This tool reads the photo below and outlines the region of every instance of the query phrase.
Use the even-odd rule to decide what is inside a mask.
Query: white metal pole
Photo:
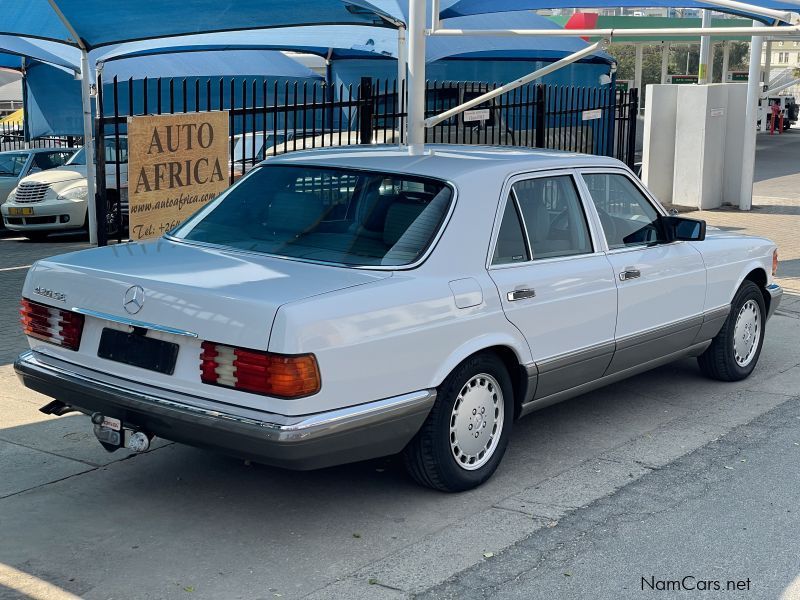
[[[634,87],[639,90],[641,96],[642,75],[643,67],[643,54],[644,46],[640,43],[635,43],[635,54],[634,77]]]
[[[406,31],[405,26],[400,26],[397,31],[398,37],[397,62],[398,62],[397,82],[398,104],[401,111],[404,104],[404,93],[406,86],[407,54]],[[402,144],[402,140],[404,140],[406,135],[406,131],[400,131],[398,137],[398,145]],[[400,123],[400,127],[405,129],[405,122],[401,118]]]
[[[425,80],[425,34],[426,0],[409,0],[408,57],[407,73],[408,93],[407,124],[407,134],[409,153],[413,155],[423,154],[424,144]]]
[[[758,115],[758,108],[760,92],[760,81],[761,61],[763,42],[763,36],[753,36],[751,40],[747,95],[743,147],[743,157],[739,205],[740,210],[750,210],[752,206],[752,198],[756,142],[756,130]]]
[[[714,6],[732,9],[738,12],[748,14],[757,14],[789,23],[792,22],[793,17],[791,12],[770,9],[749,3],[740,2],[735,0],[701,0],[701,2]]]
[[[652,28],[618,29],[608,28],[596,29],[461,29],[444,27],[431,32],[430,36],[443,37],[475,36],[484,37],[520,37],[524,36],[539,37],[581,37],[597,39],[602,38],[612,39],[616,36],[627,37],[643,37],[663,39],[682,37],[707,35],[733,37],[737,36],[762,35],[779,35],[790,37],[800,33],[800,25],[787,25],[779,28],[761,25],[753,28],[739,26],[706,28],[700,27],[674,28]]]
[[[670,54],[670,44],[667,42],[662,42],[661,72],[660,79],[660,83],[664,85],[667,81],[669,60]]]
[[[462,112],[538,79],[550,73],[576,62],[600,49],[607,47],[607,40],[601,40],[531,73],[445,111],[424,121],[425,127],[431,127]]]
[[[761,98],[765,99],[771,96],[775,95],[784,90],[795,86],[800,83],[800,79],[795,79],[787,83],[768,89],[761,93]]]
[[[700,42],[700,48],[698,74],[698,84],[703,84],[712,83],[713,77],[711,70],[711,39],[710,35],[702,35]],[[711,27],[711,11],[704,9],[702,12],[702,25],[703,29]]]
[[[97,244],[96,193],[94,148],[92,114],[91,105],[91,86],[88,50],[83,49],[81,53],[81,88],[83,119],[84,149],[86,164],[87,195],[90,243]]]
[[[764,67],[763,82],[765,86],[769,86],[771,78],[772,47],[772,41],[770,40],[766,42],[766,46],[764,62]]]
[[[727,77],[729,69],[730,49],[730,42],[726,40],[722,42],[723,53],[721,82],[727,82]]]

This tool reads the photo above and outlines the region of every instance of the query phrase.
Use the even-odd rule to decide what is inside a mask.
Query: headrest
[[[383,239],[384,243],[388,246],[394,246],[404,233],[422,212],[425,208],[425,204],[413,203],[395,202],[388,209],[384,226]]]
[[[307,231],[316,225],[322,218],[325,212],[322,198],[316,194],[310,193],[281,192],[274,194],[270,204],[269,215],[270,224],[277,231],[289,231],[297,234]]]

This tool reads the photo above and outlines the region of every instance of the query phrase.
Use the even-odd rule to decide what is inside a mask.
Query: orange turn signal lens
[[[776,276],[778,269],[778,262],[779,264],[778,256],[778,252],[777,248],[776,248],[773,253],[772,266],[772,276]]]

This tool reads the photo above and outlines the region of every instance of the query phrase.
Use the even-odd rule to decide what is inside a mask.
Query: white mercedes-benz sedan
[[[55,415],[77,410],[90,416],[97,436],[107,449],[146,450],[153,435],[293,469],[310,469],[402,452],[411,476],[422,484],[450,492],[474,488],[492,475],[503,457],[515,420],[531,411],[683,357],[696,356],[703,373],[724,382],[748,377],[760,357],[766,322],[780,301],[781,289],[773,280],[777,266],[776,245],[768,240],[706,229],[705,223],[668,214],[624,164],[610,158],[522,149],[432,145],[419,157],[392,146],[304,151],[270,158],[162,239],[80,251],[39,261],[28,271],[20,314],[31,347],[14,365],[25,385],[54,399],[41,410]]]

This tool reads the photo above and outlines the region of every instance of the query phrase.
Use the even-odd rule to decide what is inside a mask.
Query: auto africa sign
[[[128,121],[130,238],[134,240],[158,237],[181,223],[228,187],[229,143],[229,116],[227,111],[130,117]]]

